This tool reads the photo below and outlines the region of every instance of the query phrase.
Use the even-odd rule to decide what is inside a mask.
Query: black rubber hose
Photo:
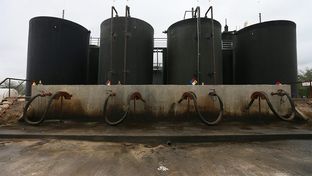
[[[52,103],[55,98],[55,97],[59,96],[59,94],[63,93],[63,91],[59,91],[57,92],[53,95],[52,96],[49,100],[47,107],[43,115],[43,120],[44,120],[50,108]]]
[[[39,97],[43,97],[43,95],[42,94],[38,94],[36,95],[29,100],[25,106],[23,112],[23,118],[25,121],[27,123],[31,125],[37,125],[41,123],[43,121],[42,117],[42,115],[38,121],[33,121],[28,118],[27,114],[29,107],[34,100]]]
[[[44,122],[46,116],[51,106],[52,102],[56,96],[57,96],[61,93],[63,92],[61,91],[59,91],[57,92],[51,96],[51,98],[49,99],[47,107],[44,112],[40,117],[40,119],[36,121],[32,121],[28,119],[27,112],[30,105],[37,97],[42,96],[42,94],[39,94],[31,98],[29,102],[26,105],[24,109],[24,120],[29,124],[34,125],[38,125],[42,123],[43,122]]]
[[[280,114],[276,111],[269,99],[267,94],[263,92],[262,92],[265,97],[265,99],[269,107],[275,116],[279,117],[279,118],[283,119]]]
[[[223,104],[223,103],[220,97],[214,92],[209,93],[209,96],[217,97],[217,98],[219,102],[219,109],[220,109],[216,120],[212,121],[208,121],[201,113],[199,110],[197,102],[197,97],[195,93],[190,91],[185,93],[184,93],[180,100],[177,102],[180,103],[188,97],[186,96],[191,96],[191,98],[193,101],[196,112],[197,113],[199,117],[202,122],[208,125],[215,125],[219,123],[222,120],[224,111]]]
[[[217,97],[217,98],[219,102],[219,112],[216,120],[212,121],[210,121],[206,120],[206,119],[201,113],[199,110],[197,103],[197,99],[195,94],[193,93],[192,93],[194,105],[196,111],[198,115],[203,122],[208,125],[215,125],[217,124],[222,120],[224,111],[223,104],[223,103],[220,97],[215,93],[209,93],[210,96]]]
[[[291,105],[292,111],[291,115],[281,115],[276,111],[271,102],[269,99],[268,95],[264,92],[260,92],[258,93],[262,93],[260,94],[264,96],[264,98],[266,101],[270,109],[273,113],[276,116],[281,119],[286,121],[290,121],[294,119],[295,117],[295,106],[289,95],[289,94],[284,91],[283,92],[275,93],[270,94],[273,96],[274,95],[278,95],[282,97],[285,96],[287,97]],[[247,108],[248,109],[249,109],[255,100],[256,99],[252,99]]]
[[[282,120],[289,121],[293,120],[295,118],[296,112],[295,105],[291,98],[291,96],[286,92],[282,90],[279,91],[281,92],[275,93],[270,94],[273,95],[271,96],[277,95],[281,97],[282,97],[286,96],[291,106],[291,111],[292,111],[290,115],[289,114],[285,115],[279,115],[278,113],[278,117],[282,119]]]
[[[111,94],[106,98],[104,105],[104,115],[106,123],[112,126],[115,126],[123,122],[127,116],[128,113],[130,109],[130,100],[128,100],[127,108],[122,116],[119,120],[115,121],[113,121],[109,120],[109,118],[107,114],[107,109],[108,103],[110,98],[114,96],[115,95]]]

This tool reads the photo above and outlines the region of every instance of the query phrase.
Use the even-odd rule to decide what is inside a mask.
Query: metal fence
[[[0,88],[2,88],[9,89],[8,93],[10,94],[7,96],[11,97],[11,89],[13,89],[17,90],[20,95],[25,95],[26,87],[26,82],[31,82],[30,80],[14,78],[8,78],[4,79],[4,80],[0,82]]]
[[[90,39],[89,44],[92,45],[100,46],[100,38],[98,37],[90,37]]]
[[[304,81],[298,82],[296,83],[297,93],[297,97],[300,98],[312,98],[312,80],[308,80],[310,81]]]

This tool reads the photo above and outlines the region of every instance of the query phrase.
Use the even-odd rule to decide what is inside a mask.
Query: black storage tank
[[[274,84],[278,82],[289,84],[297,82],[297,57],[296,34],[296,23],[289,21],[271,21],[257,24],[250,26],[238,31],[237,38],[236,76],[236,80],[238,84]],[[292,88],[293,95],[296,91],[295,84]]]
[[[151,25],[142,20],[130,17],[113,17],[102,22],[101,27],[101,40],[100,49],[99,72],[98,79],[100,84],[105,84],[109,79],[113,85],[119,82],[123,84],[134,85],[152,84],[153,78],[153,40],[154,30]]]
[[[98,82],[98,77],[99,55],[99,46],[95,45],[90,45],[89,47],[89,51],[88,68],[88,84],[92,85],[96,85]]]
[[[223,84],[227,85],[231,85],[235,83],[235,72],[234,74],[235,67],[234,69],[235,63],[235,54],[236,36],[236,31],[224,31],[222,34],[222,49],[223,67]]]
[[[168,61],[166,62],[167,76],[167,84],[177,84],[181,85],[190,84],[190,80],[196,78],[200,83],[211,84],[222,84],[222,62],[221,39],[221,25],[218,21],[207,18],[200,18],[200,21],[196,18],[190,18],[178,22],[172,25],[168,28],[167,35],[168,41],[167,45],[168,53]],[[199,46],[199,53],[198,53],[198,44]],[[197,42],[199,37],[199,43]],[[214,34],[214,40],[213,37],[213,32]],[[200,31],[198,36],[198,31]]]
[[[27,80],[41,80],[43,84],[61,85],[62,84],[74,85],[87,83],[87,69],[88,51],[90,31],[80,25],[70,21],[58,18],[50,17],[35,17],[30,20],[29,25],[28,56],[27,54]],[[31,91],[31,83],[28,83],[26,89],[26,95],[30,97]]]

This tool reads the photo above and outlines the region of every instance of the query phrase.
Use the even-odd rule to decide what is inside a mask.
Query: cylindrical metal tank
[[[33,80],[37,81],[41,80],[42,83],[47,85],[51,84],[55,85],[66,84],[70,85],[85,84],[87,83],[87,71],[88,51],[90,31],[80,25],[70,21],[58,18],[50,17],[35,17],[30,20],[29,25],[28,53],[27,58],[27,80]],[[30,96],[31,90],[31,83],[28,83],[26,89],[26,95]]]
[[[89,47],[89,51],[88,68],[88,84],[92,85],[96,85],[98,82],[98,69],[99,63],[98,65],[99,59],[99,46],[95,45],[90,45]]]
[[[102,22],[101,27],[101,43],[100,48],[99,71],[98,80],[100,84],[105,84],[109,79],[113,85],[119,82],[123,84],[133,85],[152,84],[153,78],[153,40],[154,30],[152,26],[146,22],[132,17],[113,17]]]
[[[237,44],[236,71],[236,82],[239,84],[274,84],[278,82],[289,84],[297,82],[297,57],[296,34],[296,23],[289,21],[271,21],[257,24],[245,28],[237,32]],[[293,96],[296,91],[295,85],[293,85],[292,90]]]
[[[223,67],[223,84],[227,85],[231,85],[234,84],[235,78],[234,68],[235,64],[235,50],[236,38],[236,34],[235,36],[236,31],[226,31],[222,33],[222,49]]]
[[[221,40],[221,25],[218,21],[207,18],[200,18],[200,20],[196,18],[185,19],[170,26],[167,31],[167,35],[168,41],[167,45],[168,49],[168,59],[166,63],[167,75],[167,84],[177,84],[181,85],[190,84],[190,81],[195,77],[200,83],[211,84],[222,84],[222,63]],[[199,54],[198,51],[198,45],[199,47]],[[199,43],[197,42],[199,37]],[[214,34],[214,40],[213,37],[213,32]],[[200,21],[198,24],[197,21]]]

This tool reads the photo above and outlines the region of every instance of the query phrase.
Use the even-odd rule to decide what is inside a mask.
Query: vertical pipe
[[[192,18],[194,18],[194,8],[192,6]]]
[[[156,76],[157,80],[156,84],[159,84],[160,82],[160,78],[159,80],[158,75],[159,75],[161,74],[157,72],[159,72],[159,51],[157,48],[156,53],[156,57],[157,61],[155,62],[157,62],[156,71]]]
[[[214,36],[215,38],[214,25],[213,9],[213,8],[211,5],[205,14],[205,18],[207,18],[207,16],[210,10],[211,14],[211,29],[212,45],[212,49],[213,65],[213,75],[212,73],[214,80],[214,84],[216,84],[216,66],[215,51],[215,40]]]
[[[65,97],[61,96],[61,100],[59,101],[61,101],[60,106],[60,110],[59,117],[61,120],[63,113],[63,98]]]
[[[62,19],[64,19],[65,15],[65,10],[62,10]]]
[[[233,41],[232,56],[233,61],[232,68],[233,72],[232,73],[232,80],[233,80],[232,84],[236,84],[236,52],[235,54],[236,48],[235,50],[236,46],[236,36],[234,35],[233,39],[232,43]]]
[[[259,109],[259,113],[261,113],[261,99],[262,98],[258,97],[258,103]]]
[[[159,65],[159,50],[157,48],[156,53],[157,63],[157,67],[156,67],[158,71]]]
[[[129,8],[130,7],[126,6],[125,24],[124,39],[124,56],[123,71],[123,84],[126,84],[127,76],[127,47],[128,31],[128,18],[130,14],[129,12]]]
[[[309,98],[311,98],[312,92],[312,82],[310,81],[309,91],[309,95],[306,96]]]
[[[11,97],[11,79],[9,77],[9,97]]]
[[[229,31],[227,23],[227,19],[225,19],[225,21],[224,32],[228,32]]]
[[[191,99],[187,98],[188,103],[187,104],[187,111],[189,114],[190,110],[190,100]]]
[[[212,49],[213,65],[213,70],[214,84],[216,84],[216,65],[215,50],[215,40],[214,25],[214,21],[213,12],[213,8],[211,5],[210,9],[211,7],[211,21],[212,25],[211,23],[212,29]]]
[[[114,31],[113,25],[114,25],[113,21],[114,15],[114,7],[112,7],[111,14],[111,40],[110,55],[111,53],[110,62],[110,68],[109,72],[108,79],[111,80],[113,75],[112,76],[113,72],[113,44],[114,36],[113,36],[114,34],[113,29]]]
[[[167,60],[168,56],[168,49],[167,51],[168,45],[168,44],[167,42],[167,47],[166,49],[163,49],[163,61],[164,65],[163,66],[163,71],[164,69],[163,73],[165,73],[165,76],[162,77],[165,78],[164,83],[165,84],[169,83],[168,82],[168,78],[169,80],[168,75],[168,71],[169,73],[168,68],[168,58]]]
[[[196,9],[195,15],[197,11],[197,81],[200,82],[201,82],[200,75],[200,8],[199,5]]]
[[[262,21],[262,15],[263,14],[259,13],[259,23],[263,22]]]

